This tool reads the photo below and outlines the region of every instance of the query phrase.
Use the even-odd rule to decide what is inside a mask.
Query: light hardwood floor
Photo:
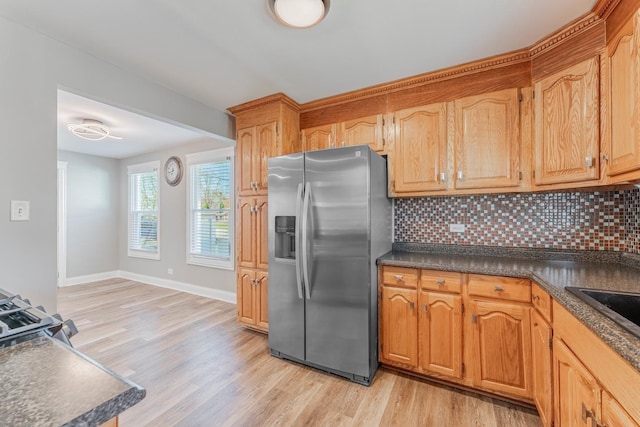
[[[120,279],[114,279],[60,289],[58,295],[59,312],[76,323],[80,333],[71,339],[75,347],[97,361],[146,388],[148,393],[143,401],[121,414],[119,427],[157,426],[334,426],[501,426],[510,427],[541,426],[539,417],[528,410],[489,398],[436,385],[383,369],[379,370],[372,386],[368,388],[306,367],[280,360],[269,355],[267,336],[241,328],[235,321],[236,307],[227,303]]]

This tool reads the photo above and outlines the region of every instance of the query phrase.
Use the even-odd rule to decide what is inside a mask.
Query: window
[[[188,194],[187,263],[229,269],[234,269],[233,253],[233,148],[191,154],[187,155],[188,181]]]
[[[159,248],[159,171],[160,165],[157,161],[148,163],[132,165],[128,166],[129,190],[128,243],[128,255],[134,257],[160,259]]]

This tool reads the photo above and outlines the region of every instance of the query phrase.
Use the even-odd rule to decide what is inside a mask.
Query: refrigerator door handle
[[[308,225],[309,209],[311,194],[311,183],[307,182],[305,186],[304,199],[303,205],[302,220],[302,267],[305,286],[304,287],[307,300],[311,298],[311,283],[309,279],[308,252]]]
[[[297,188],[296,209],[295,234],[295,243],[296,257],[295,262],[296,280],[298,295],[299,299],[303,299],[302,283],[301,262],[301,254],[300,250],[301,246],[300,219],[302,218],[302,212],[303,184],[299,183]]]

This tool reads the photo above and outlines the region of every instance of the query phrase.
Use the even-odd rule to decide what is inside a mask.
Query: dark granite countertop
[[[549,251],[534,249],[512,249],[502,248],[464,247],[444,245],[426,245],[394,244],[394,250],[378,259],[378,265],[385,265],[504,276],[529,278],[540,285],[559,303],[575,316],[640,372],[640,339],[564,289],[570,286],[640,293],[640,257],[628,254],[581,251],[575,252]]]
[[[55,339],[45,336],[40,336],[33,339],[0,349],[0,396],[0,424],[14,427],[21,426],[96,426],[102,424],[143,399],[146,393],[144,389],[98,364],[74,349]]]

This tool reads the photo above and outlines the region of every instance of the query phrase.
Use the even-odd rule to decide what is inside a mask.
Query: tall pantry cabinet
[[[236,229],[237,311],[238,322],[249,328],[264,332],[268,332],[268,226],[267,221],[268,197],[268,158],[302,151],[299,136],[299,105],[284,94],[277,94],[233,107],[228,109],[236,118],[237,139],[236,162]]]

